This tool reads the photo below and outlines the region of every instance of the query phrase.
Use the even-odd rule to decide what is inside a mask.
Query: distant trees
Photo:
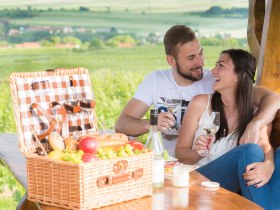
[[[95,38],[91,40],[89,44],[89,48],[94,49],[102,49],[104,46],[104,44],[102,40]]]
[[[62,43],[67,44],[81,45],[81,41],[77,38],[72,36],[64,36],[66,37],[62,37]]]
[[[214,17],[221,16],[225,17],[229,17],[234,18],[234,17],[239,18],[247,18],[248,14],[248,9],[246,8],[241,8],[233,7],[229,9],[225,9],[219,6],[213,6],[209,8],[209,9],[202,13],[203,16]]]
[[[117,46],[121,43],[126,43],[134,45],[137,43],[135,39],[129,35],[118,35],[112,38],[113,39],[108,40],[108,45],[113,46]]]
[[[47,31],[36,31],[32,32],[28,32],[20,34],[16,36],[9,36],[7,37],[7,41],[10,43],[16,43],[31,42],[35,42],[43,40],[49,40],[51,36],[51,34]]]
[[[80,6],[79,9],[79,11],[86,12],[90,11],[90,9],[86,7],[82,6]]]
[[[20,9],[18,8],[14,10],[15,9],[7,10],[2,11],[2,13],[4,16],[16,19],[19,18],[27,18],[34,17],[36,14],[32,9],[29,5],[27,10]]]
[[[242,46],[247,45],[247,39],[245,38],[234,38],[228,37],[228,38],[220,36],[221,35],[217,35],[213,37],[203,37],[199,39],[202,46],[221,46],[225,45],[235,47],[244,47]]]

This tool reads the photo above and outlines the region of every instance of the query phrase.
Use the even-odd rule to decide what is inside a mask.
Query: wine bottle
[[[157,127],[158,123],[158,110],[156,109],[150,109],[150,128],[148,138],[146,142],[146,148],[153,150],[154,155],[153,159],[152,174],[152,180],[153,188],[162,188],[164,185],[164,165],[163,150],[164,152],[161,135]]]

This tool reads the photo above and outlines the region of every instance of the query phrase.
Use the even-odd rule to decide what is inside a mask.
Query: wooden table
[[[208,209],[225,209],[238,210],[242,209],[244,210],[249,209],[260,210],[262,208],[237,194],[233,193],[222,188],[216,191],[209,191],[204,189],[199,185],[203,181],[207,181],[207,179],[196,171],[190,172],[190,187],[186,188],[173,188],[170,180],[165,180],[165,185],[164,189],[155,191],[152,197],[148,196],[143,198],[117,204],[101,208],[103,210],[121,210],[125,209],[130,210],[130,209],[137,210],[163,210],[197,209],[201,210]],[[20,183],[27,189],[26,165],[24,157],[20,153],[17,147],[17,138],[16,134],[0,134],[0,160],[13,174]],[[61,210],[61,208],[52,207],[40,204],[36,204],[26,201],[25,196],[16,209],[24,209]]]

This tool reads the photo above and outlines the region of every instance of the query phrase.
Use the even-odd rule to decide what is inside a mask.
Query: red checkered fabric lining
[[[86,72],[85,74],[62,75],[52,76],[54,75],[47,76],[35,77],[17,78],[15,79],[18,102],[20,113],[20,121],[21,125],[18,131],[22,133],[26,146],[34,142],[32,140],[34,132],[41,134],[48,128],[50,123],[44,115],[36,110],[31,110],[29,106],[33,103],[37,103],[53,117],[61,121],[62,119],[59,106],[57,106],[52,109],[50,107],[50,102],[56,101],[63,105],[65,102],[86,99],[94,100],[94,96],[89,76]],[[97,131],[96,118],[95,112],[82,111],[74,114],[72,113],[67,113],[68,126],[79,126],[83,133],[87,130],[87,125],[91,124],[93,130]],[[70,128],[70,135],[72,132]]]

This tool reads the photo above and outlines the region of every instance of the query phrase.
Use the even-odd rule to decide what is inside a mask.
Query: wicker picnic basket
[[[94,100],[94,96],[88,70],[83,68],[77,68],[75,69],[57,69],[49,71],[37,72],[12,73],[10,77],[10,85],[19,139],[19,147],[21,152],[25,155],[27,164],[28,190],[28,199],[32,201],[68,209],[93,209],[147,196],[152,194],[152,152],[144,153],[128,157],[108,160],[100,160],[89,163],[76,164],[62,161],[57,161],[38,154],[38,150],[48,150],[50,147],[45,135],[51,128],[52,120],[63,121],[61,105],[50,108],[50,103],[63,104],[74,98],[82,98],[88,100]],[[69,112],[66,117],[68,128],[75,126],[80,128],[79,132],[86,132],[89,127],[93,132],[98,132],[97,121],[97,117],[94,110],[92,115],[80,112],[73,118]],[[31,109],[35,103],[42,108],[37,110]],[[42,141],[39,140],[38,136],[43,137]],[[71,128],[68,134],[71,135]]]

